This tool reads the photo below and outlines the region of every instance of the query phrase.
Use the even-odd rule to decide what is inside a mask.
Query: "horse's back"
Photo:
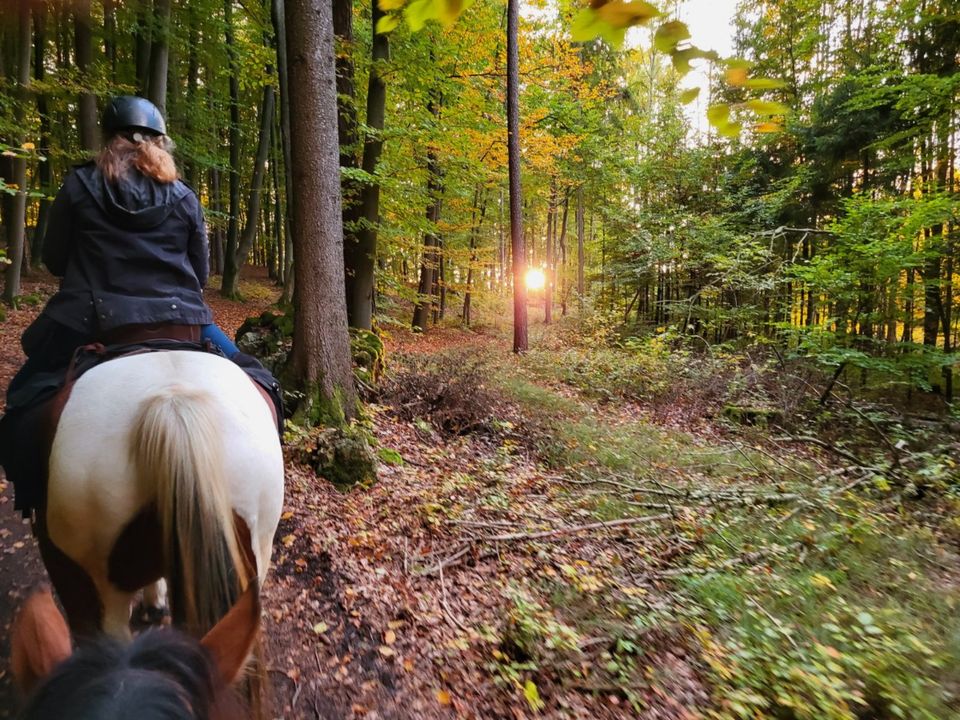
[[[183,390],[206,395],[222,445],[221,459],[233,509],[249,526],[261,574],[269,552],[269,541],[281,513],[283,486],[283,460],[272,414],[260,393],[240,367],[222,357],[198,352],[172,351],[125,356],[95,367],[78,380],[60,418],[50,457],[47,516],[51,539],[79,563],[89,566],[108,557],[120,532],[135,515],[155,500],[156,491],[139,478],[135,466],[134,427],[146,402],[159,395]]]

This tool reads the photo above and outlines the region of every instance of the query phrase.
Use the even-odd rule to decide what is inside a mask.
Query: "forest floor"
[[[288,445],[287,494],[264,599],[268,666],[276,718],[647,718],[748,717],[819,718],[960,718],[960,530],[955,471],[950,454],[918,447],[889,468],[862,449],[829,438],[821,447],[810,441],[814,428],[775,429],[778,404],[729,408],[733,388],[749,387],[757,398],[759,370],[716,357],[697,364],[657,345],[610,352],[583,327],[533,325],[530,354],[513,357],[506,327],[437,327],[421,335],[386,322],[388,373],[361,420],[381,461],[377,483],[340,492],[300,461],[310,435],[293,427]],[[0,615],[6,632],[17,602],[44,576],[26,526],[13,514],[9,488],[2,489],[0,514]],[[244,284],[245,304],[209,298],[227,333],[269,305],[276,295],[261,277]],[[39,308],[11,311],[0,327],[0,382],[5,383],[19,364],[17,337]],[[13,707],[5,665],[0,665],[0,719]],[[916,486],[954,489],[916,499]],[[784,388],[784,403],[794,402],[797,388]]]

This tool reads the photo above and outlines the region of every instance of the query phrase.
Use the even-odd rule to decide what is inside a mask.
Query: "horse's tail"
[[[174,386],[144,400],[133,428],[133,457],[138,477],[156,490],[158,515],[162,532],[164,555],[164,571],[169,583],[171,608],[175,621],[182,623],[193,634],[202,634],[211,628],[232,604],[247,583],[245,568],[237,538],[224,470],[224,450],[217,423],[215,398],[203,390]]]

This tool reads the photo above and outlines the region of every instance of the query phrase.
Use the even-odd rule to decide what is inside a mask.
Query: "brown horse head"
[[[259,592],[254,581],[224,618],[200,642],[172,629],[151,630],[139,635],[129,646],[106,636],[84,644],[71,654],[69,631],[48,589],[36,593],[28,599],[15,621],[12,636],[12,668],[19,688],[29,698],[22,717],[26,720],[69,717],[79,720],[109,720],[136,716],[140,720],[235,720],[246,715],[229,687],[242,673],[257,636],[260,618]]]

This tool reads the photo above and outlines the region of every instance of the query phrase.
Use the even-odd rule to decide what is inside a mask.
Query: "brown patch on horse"
[[[18,689],[25,696],[61,662],[71,655],[70,634],[66,623],[55,603],[50,588],[43,588],[27,599],[13,623],[11,643],[11,665]]]
[[[38,541],[38,547],[49,576],[59,596],[67,616],[70,627],[75,636],[93,636],[101,631],[104,612],[104,608],[95,584],[84,568],[67,555],[51,541],[43,519],[45,515],[45,507],[34,525],[34,533]]]
[[[108,556],[108,580],[120,590],[132,593],[147,585],[160,579],[164,572],[163,561],[162,532],[155,503],[149,503],[123,528]]]

